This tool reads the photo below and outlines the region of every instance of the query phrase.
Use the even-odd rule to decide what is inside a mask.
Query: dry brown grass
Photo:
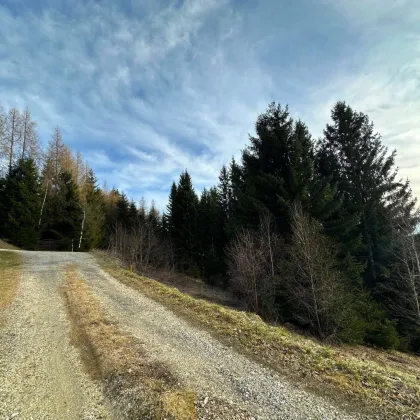
[[[232,345],[241,352],[273,368],[309,389],[327,396],[337,402],[352,402],[360,410],[383,413],[384,418],[420,418],[420,361],[417,357],[393,351],[383,351],[361,346],[356,347],[344,346],[328,346],[290,331],[282,327],[269,325],[256,315],[227,308],[188,296],[175,289],[120,268],[116,263],[108,259],[99,258],[103,268],[120,281],[170,308],[190,322],[208,330],[228,345]]]
[[[0,239],[0,249],[15,250],[19,250],[19,248],[9,243],[4,240]]]
[[[139,270],[134,270],[140,275],[157,281],[171,287],[174,287],[183,293],[198,299],[202,299],[225,306],[232,307],[236,309],[244,309],[243,303],[230,291],[226,290],[214,285],[210,285],[206,283],[201,279],[186,275],[175,271],[176,270],[148,268],[141,271]],[[112,258],[105,252],[100,250],[96,250],[91,253],[101,258],[104,259]]]
[[[167,419],[192,420],[196,418],[195,399],[195,394],[179,387],[176,379],[166,365],[150,360],[142,344],[132,336],[121,332],[117,324],[108,318],[101,307],[100,303],[90,290],[86,283],[78,278],[77,273],[74,268],[69,268],[67,275],[67,281],[63,291],[67,301],[72,327],[71,335],[73,343],[80,348],[82,359],[89,373],[95,378],[103,381],[108,398],[114,403],[123,418],[132,419]]]
[[[0,327],[4,327],[6,323],[6,316],[5,311],[12,302],[16,294],[21,273],[20,267],[21,259],[19,253],[9,252],[0,252]]]

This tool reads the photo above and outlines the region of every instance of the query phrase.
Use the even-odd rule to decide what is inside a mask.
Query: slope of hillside
[[[19,248],[9,243],[2,239],[0,239],[0,249],[14,250],[18,250]]]
[[[230,309],[185,295],[176,289],[137,275],[120,267],[118,262],[101,254],[96,254],[105,271],[125,284],[164,305],[194,325],[207,330],[224,343],[275,370],[307,389],[326,396],[339,404],[355,404],[366,412],[379,413],[379,418],[399,418],[403,415],[413,418],[420,418],[420,361],[418,357],[394,351],[384,351],[362,346],[328,346],[290,331],[282,327],[270,325],[264,322],[256,315]]]

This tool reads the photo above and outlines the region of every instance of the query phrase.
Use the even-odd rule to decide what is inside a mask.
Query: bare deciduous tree
[[[30,110],[29,112],[28,107],[21,116],[22,120],[21,124],[22,134],[22,143],[21,158],[23,159],[27,157],[32,159],[38,162],[40,155],[40,147],[38,135],[36,129],[36,122],[32,120]]]
[[[0,176],[4,171],[5,173],[4,168],[6,161],[6,156],[4,144],[5,140],[5,136],[6,116],[5,111],[2,105],[0,103],[0,163],[1,167],[0,168],[1,169]]]
[[[43,163],[42,178],[43,198],[39,216],[39,225],[41,225],[43,212],[44,212],[46,203],[48,202],[47,198],[50,194],[54,194],[57,188],[60,173],[63,171],[67,171],[72,173],[76,181],[78,167],[76,160],[73,155],[70,148],[64,144],[60,128],[56,127],[52,136],[49,142],[47,151],[42,156]],[[28,137],[29,141],[29,147],[36,144],[35,140]]]
[[[64,143],[60,129],[56,127],[49,143],[48,148],[45,159],[46,165],[50,166],[49,167],[49,176],[55,179],[56,183],[58,180],[59,174],[63,167],[63,162],[67,159],[68,149]]]
[[[337,333],[340,326],[339,313],[344,310],[344,291],[340,274],[334,267],[334,261],[331,255],[331,247],[327,240],[321,233],[318,224],[303,213],[302,207],[298,204],[294,204],[292,215],[293,238],[289,251],[289,257],[290,263],[289,268],[285,274],[285,284],[294,314],[295,319],[304,325],[308,325],[313,333],[321,339],[327,338]]]
[[[174,266],[173,250],[169,242],[162,238],[158,235],[154,226],[147,219],[139,218],[130,228],[124,227],[121,223],[117,223],[112,234],[110,239],[109,250],[113,255],[133,266],[138,270],[145,273],[149,269],[161,269],[172,270]]]
[[[4,119],[3,135],[1,139],[1,146],[3,155],[7,161],[8,172],[10,172],[17,156],[19,156],[19,148],[21,147],[22,131],[22,117],[18,109],[12,107],[7,114]]]
[[[389,303],[390,308],[395,315],[405,320],[415,330],[420,331],[420,239],[418,234],[416,235],[416,227],[414,222],[420,220],[420,210],[413,214],[402,214],[394,218],[391,227],[393,234],[393,254],[396,261],[395,266],[394,275],[390,282],[383,286],[390,296]]]
[[[228,248],[227,253],[229,260],[229,272],[231,283],[238,294],[240,294],[244,299],[248,309],[252,311],[263,315],[270,316],[274,316],[274,308],[273,308],[278,278],[276,271],[276,261],[279,257],[280,247],[280,239],[274,232],[273,225],[273,221],[269,214],[263,214],[260,219],[259,231],[242,230],[237,237]]]

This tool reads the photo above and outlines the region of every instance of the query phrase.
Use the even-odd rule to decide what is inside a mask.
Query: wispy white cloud
[[[383,142],[392,150],[397,149],[397,163],[401,177],[410,179],[415,195],[420,198],[420,35],[420,11],[417,2],[409,0],[398,0],[383,2],[373,0],[368,2],[360,1],[342,0],[330,3],[347,17],[352,26],[358,29],[364,48],[362,58],[355,71],[353,65],[342,68],[330,82],[312,89],[311,94],[311,102],[315,107],[308,114],[315,131],[320,134],[325,120],[328,118],[332,104],[338,100],[345,100],[359,111],[367,113],[375,124],[376,129],[381,133]],[[353,60],[360,60],[356,55]]]
[[[21,0],[18,14],[0,4],[0,83],[2,87],[0,102],[7,106],[29,106],[40,127],[42,139],[47,141],[54,126],[61,126],[66,140],[76,149],[84,153],[101,180],[106,180],[108,185],[124,189],[134,198],[155,196],[162,209],[171,184],[185,168],[190,171],[198,189],[215,183],[221,164],[227,162],[243,148],[258,116],[272,99],[290,103],[292,112],[308,122],[316,135],[321,133],[334,100],[345,99],[359,110],[369,113],[388,145],[399,148],[398,163],[401,167],[401,174],[412,179],[416,193],[420,196],[417,142],[419,130],[416,118],[419,112],[419,29],[412,24],[420,19],[413,0],[398,0],[387,2],[338,0],[300,1],[300,6],[268,0],[260,4],[238,3],[231,0],[205,0],[125,2],[78,0],[71,3],[40,0],[39,7],[33,8],[30,0]],[[298,19],[298,25],[290,19]]]

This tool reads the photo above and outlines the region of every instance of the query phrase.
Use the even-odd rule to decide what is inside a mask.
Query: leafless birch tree
[[[280,239],[274,232],[273,219],[267,214],[263,214],[260,219],[259,229],[255,231],[245,229],[240,232],[237,237],[228,248],[227,253],[229,260],[229,275],[231,280],[231,284],[238,294],[242,296],[249,310],[265,316],[274,316],[274,302],[277,284],[279,280],[276,269],[280,251]]]
[[[393,255],[395,259],[395,266],[394,275],[390,282],[384,286],[385,290],[389,293],[389,305],[392,312],[398,317],[402,319],[415,330],[420,332],[420,238],[413,221],[420,220],[420,212],[418,211],[414,214],[403,214],[394,219],[391,227],[393,234]]]
[[[301,206],[297,204],[293,206],[292,217],[293,238],[289,251],[289,257],[290,263],[289,268],[285,274],[285,284],[293,313],[295,319],[303,325],[308,325],[310,329],[317,337],[324,339],[336,334],[340,327],[340,312],[344,310],[344,290],[340,274],[334,267],[334,261],[331,255],[331,247],[327,240],[321,233],[317,223],[304,214]]]
[[[111,253],[128,264],[133,266],[138,270],[145,273],[150,268],[156,269],[157,268],[168,270],[172,270],[174,265],[173,258],[173,251],[170,243],[158,235],[155,228],[148,218],[138,218],[131,227],[126,227],[121,223],[117,223],[111,236],[110,240],[109,249]]]

